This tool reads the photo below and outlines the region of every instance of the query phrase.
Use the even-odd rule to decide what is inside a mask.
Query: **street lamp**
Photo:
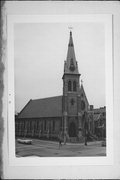
[[[87,146],[87,127],[88,129],[87,125],[88,127],[87,120],[87,112],[85,110],[84,114],[84,118],[85,124],[84,123],[85,136],[85,146]]]

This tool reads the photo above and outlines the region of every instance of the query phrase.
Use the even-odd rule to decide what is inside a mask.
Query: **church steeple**
[[[64,73],[67,74],[72,74],[70,73],[75,74],[79,74],[78,67],[75,55],[74,46],[72,35],[72,33],[70,30],[69,44],[68,45],[67,58],[64,65]]]
[[[73,137],[77,139],[79,138],[80,141],[84,141],[84,138],[82,137],[83,129],[83,121],[82,116],[85,110],[87,110],[88,104],[83,87],[82,85],[80,88],[80,82],[79,84],[80,79],[80,75],[78,70],[78,66],[75,55],[73,39],[71,30],[70,32],[69,42],[68,45],[67,58],[65,62],[64,66],[63,83],[63,94],[62,103],[63,121],[63,126],[64,138],[64,142],[66,141],[66,137],[70,142]]]
[[[73,46],[73,42],[72,33],[70,30],[70,35],[69,42],[69,46]]]

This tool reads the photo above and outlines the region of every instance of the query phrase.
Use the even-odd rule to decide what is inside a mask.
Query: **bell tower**
[[[75,54],[73,41],[72,32],[70,31],[69,43],[68,44],[67,58],[65,62],[64,63],[64,73],[62,78],[63,80],[63,121],[64,137],[69,141],[71,141],[71,139],[79,139],[82,133],[81,118],[81,106],[80,87],[80,74],[78,70],[78,64],[76,60]]]

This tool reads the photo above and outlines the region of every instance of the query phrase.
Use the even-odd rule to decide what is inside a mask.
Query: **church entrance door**
[[[76,130],[76,126],[74,122],[71,122],[69,128],[69,137],[76,137],[77,135]]]

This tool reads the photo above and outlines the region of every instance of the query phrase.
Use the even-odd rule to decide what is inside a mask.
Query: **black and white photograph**
[[[118,103],[119,99],[118,92],[118,74],[119,70],[118,66],[119,52],[119,33],[120,25],[119,20],[118,3],[94,2],[37,2],[20,2],[6,2],[4,7],[3,40],[4,44],[3,48],[4,76],[3,110],[2,114],[4,119],[3,139],[3,143],[2,147],[3,151],[3,177],[7,179],[77,179],[118,178],[120,165],[119,160],[119,130],[120,124],[117,112],[119,108]]]
[[[16,157],[34,156],[43,157],[49,157],[100,156],[106,156],[106,117],[105,86],[105,28],[103,23],[87,22],[82,22],[80,23],[24,23],[14,24],[14,57],[15,79],[15,135]]]

